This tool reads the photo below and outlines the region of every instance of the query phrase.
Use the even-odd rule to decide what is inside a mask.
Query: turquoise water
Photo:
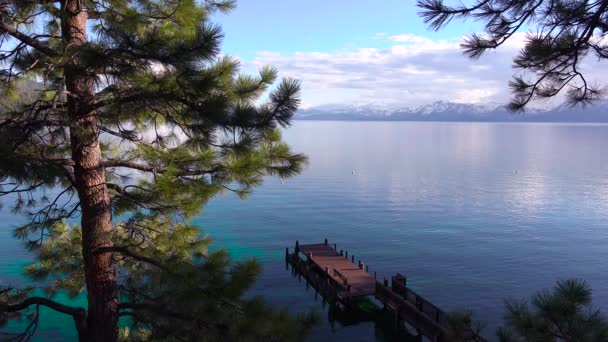
[[[469,309],[488,324],[486,335],[491,337],[503,314],[503,297],[527,298],[536,290],[552,286],[557,279],[576,277],[587,279],[594,290],[594,303],[608,312],[608,207],[608,126],[598,125],[452,123],[377,122],[298,122],[284,134],[294,150],[307,153],[311,165],[298,177],[286,180],[269,179],[245,202],[229,194],[220,196],[207,206],[196,222],[237,257],[255,256],[263,262],[264,271],[251,294],[262,294],[272,303],[296,311],[317,310],[324,318],[328,313],[312,291],[285,269],[284,259],[285,247],[292,247],[294,242],[320,242],[326,237],[362,260],[381,276],[389,276],[397,272],[407,275],[409,285],[445,310]],[[315,341],[364,341],[384,338],[386,332],[374,322],[344,325],[323,320],[310,337]],[[0,284],[19,283],[18,268],[28,257],[4,228],[0,233]],[[55,336],[72,328],[72,322],[58,320],[59,328],[54,330],[47,324],[40,332],[40,336]],[[16,220],[3,210],[2,222]]]

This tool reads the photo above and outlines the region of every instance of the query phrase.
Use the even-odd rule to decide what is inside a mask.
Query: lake
[[[300,176],[283,181],[271,177],[245,201],[228,193],[213,200],[195,221],[222,246],[226,246],[237,258],[254,256],[263,262],[264,271],[250,295],[264,295],[270,303],[295,311],[317,310],[323,319],[310,336],[311,341],[366,341],[385,338],[385,331],[374,322],[344,325],[326,320],[328,312],[310,289],[285,269],[284,253],[297,239],[302,243],[316,243],[328,239],[363,261],[381,277],[399,272],[408,276],[408,285],[444,310],[469,309],[488,325],[483,334],[491,339],[504,314],[503,298],[528,298],[537,290],[553,286],[556,280],[575,277],[586,279],[593,288],[594,302],[598,308],[608,311],[608,171],[608,125],[538,124],[296,121],[293,127],[285,132],[285,138],[295,150],[309,155],[310,165]],[[19,268],[29,257],[6,228],[0,231],[0,285],[20,283]],[[40,327],[39,338],[49,340],[69,337],[72,323],[53,316],[51,323],[59,324],[59,330],[46,323]],[[17,220],[3,208],[0,220],[9,224]]]

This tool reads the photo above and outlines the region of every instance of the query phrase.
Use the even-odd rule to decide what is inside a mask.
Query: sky
[[[239,0],[235,10],[228,14],[216,15],[214,20],[223,27],[225,34],[223,53],[237,57],[241,60],[243,71],[252,72],[264,65],[270,64],[278,68],[281,77],[297,77],[302,83],[302,108],[326,105],[371,105],[379,107],[409,107],[427,104],[437,101],[449,101],[463,103],[507,102],[509,98],[508,82],[513,74],[511,67],[513,57],[523,45],[525,32],[518,34],[504,46],[483,56],[480,60],[473,62],[463,55],[459,45],[465,35],[481,31],[482,23],[454,21],[438,32],[429,31],[419,16],[414,0],[305,0]],[[596,65],[589,65],[586,69],[594,71],[598,79],[608,75],[608,66],[598,70]]]

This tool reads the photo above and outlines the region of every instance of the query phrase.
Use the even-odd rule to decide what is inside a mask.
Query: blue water
[[[228,194],[218,197],[208,205],[196,222],[221,245],[226,246],[237,257],[255,256],[263,262],[264,271],[251,294],[263,294],[271,303],[297,311],[316,310],[325,318],[327,312],[312,290],[285,270],[284,253],[295,242],[321,242],[325,237],[361,259],[382,277],[399,272],[408,276],[408,284],[444,310],[469,309],[488,324],[484,334],[490,338],[502,319],[504,297],[527,298],[536,290],[552,286],[556,280],[573,277],[584,278],[592,285],[595,305],[608,312],[608,197],[608,125],[455,123],[375,122],[317,122],[299,121],[284,135],[293,148],[310,156],[310,165],[300,176],[284,181],[269,179],[245,201]],[[323,320],[309,338],[314,341],[365,341],[383,338],[385,331],[372,322],[344,326]],[[3,229],[0,233],[0,284],[16,280],[15,267],[28,257]],[[10,216],[3,210],[3,222]],[[73,328],[69,321],[63,330]]]

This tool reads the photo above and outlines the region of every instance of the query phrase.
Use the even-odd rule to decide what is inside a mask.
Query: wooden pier
[[[355,257],[344,250],[338,250],[335,244],[329,244],[326,239],[324,243],[301,245],[296,241],[294,253],[290,253],[288,248],[286,252],[286,261],[310,283],[330,304],[342,307],[347,310],[351,307],[353,298],[372,296],[381,302],[386,310],[390,311],[394,315],[396,323],[406,322],[415,329],[419,336],[423,336],[432,341],[446,341],[448,334],[448,315],[430,302],[407,287],[407,281],[406,277],[398,273],[392,277],[390,287],[388,280],[378,281],[375,271],[373,277],[369,272],[369,267],[359,260],[355,264]],[[467,341],[486,342],[483,338],[470,329]]]
[[[354,264],[354,257],[350,260],[339,254],[333,246],[328,244],[312,244],[299,246],[299,252],[306,256],[307,260],[325,272],[328,277],[343,287],[344,291],[337,293],[338,297],[345,299],[349,297],[369,296],[375,294],[375,285],[376,281],[364,270],[361,264],[357,265]]]

